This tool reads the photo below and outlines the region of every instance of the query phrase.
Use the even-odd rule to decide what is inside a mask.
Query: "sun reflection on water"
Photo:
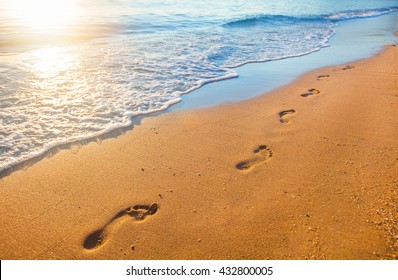
[[[32,53],[32,57],[34,61],[32,65],[32,69],[36,74],[40,78],[49,78],[61,75],[65,73],[69,69],[70,69],[74,61],[73,55],[69,52],[64,52],[62,48],[58,47],[48,47],[46,48],[42,48],[37,50]]]

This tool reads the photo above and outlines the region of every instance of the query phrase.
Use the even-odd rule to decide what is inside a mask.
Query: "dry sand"
[[[343,66],[326,68],[306,74],[296,82],[253,100],[196,111],[169,113],[147,118],[133,129],[120,136],[61,151],[34,164],[9,174],[0,180],[0,259],[389,259],[398,257],[398,189],[398,47],[391,46],[373,58]]]

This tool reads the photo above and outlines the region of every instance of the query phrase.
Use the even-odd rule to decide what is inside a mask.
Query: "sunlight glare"
[[[71,54],[67,54],[61,50],[63,48],[55,47],[47,47],[34,51],[33,56],[36,62],[32,65],[35,73],[41,78],[48,78],[55,77],[68,70],[73,62],[73,58]]]
[[[71,24],[76,17],[80,15],[81,11],[73,0],[3,0],[5,3],[5,7],[10,16],[26,25],[34,30],[41,30],[39,31],[48,30],[59,29]]]

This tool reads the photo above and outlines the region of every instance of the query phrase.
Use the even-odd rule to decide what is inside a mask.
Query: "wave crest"
[[[225,27],[247,27],[261,25],[266,25],[270,24],[275,25],[283,25],[294,24],[299,23],[305,21],[317,21],[321,19],[317,17],[299,17],[280,15],[257,15],[257,16],[241,19],[229,22],[223,25]]]
[[[223,24],[223,27],[242,28],[263,25],[274,25],[272,26],[285,25],[296,24],[306,22],[324,22],[349,20],[353,19],[375,17],[394,12],[398,12],[398,7],[391,7],[389,8],[374,9],[364,10],[349,10],[321,16],[310,16],[301,17],[297,16],[277,15],[265,14],[267,15],[258,15],[254,16],[231,21],[227,23]]]

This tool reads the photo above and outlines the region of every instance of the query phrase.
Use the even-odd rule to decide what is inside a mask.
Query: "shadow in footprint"
[[[106,225],[99,229],[93,232],[86,237],[83,243],[83,247],[88,250],[96,249],[103,245],[108,239],[110,233],[115,224],[115,221],[127,217],[131,217],[135,219],[133,220],[140,221],[145,220],[147,216],[154,215],[158,211],[159,207],[157,203],[153,203],[149,205],[136,205],[123,210],[116,214]]]
[[[84,248],[89,250],[99,246],[102,245],[104,240],[105,234],[104,228],[102,228],[100,229],[95,231],[86,237],[86,238],[83,244]]]
[[[353,69],[356,67],[349,65],[346,66],[341,69],[344,70],[348,70]]]
[[[296,111],[293,109],[288,109],[290,110],[286,110],[279,112],[280,122],[283,123],[288,123],[292,122],[290,120],[290,116],[295,114]]]
[[[253,158],[246,160],[237,163],[235,167],[239,170],[244,171],[249,170],[259,165],[264,163],[268,160],[273,156],[273,152],[265,145],[259,145],[256,149],[252,150],[255,155]]]
[[[319,75],[317,78],[317,80],[322,80],[330,77],[330,75]]]
[[[306,97],[316,95],[317,95],[321,92],[319,90],[312,88],[313,89],[309,89],[306,93],[301,94],[302,97]]]

